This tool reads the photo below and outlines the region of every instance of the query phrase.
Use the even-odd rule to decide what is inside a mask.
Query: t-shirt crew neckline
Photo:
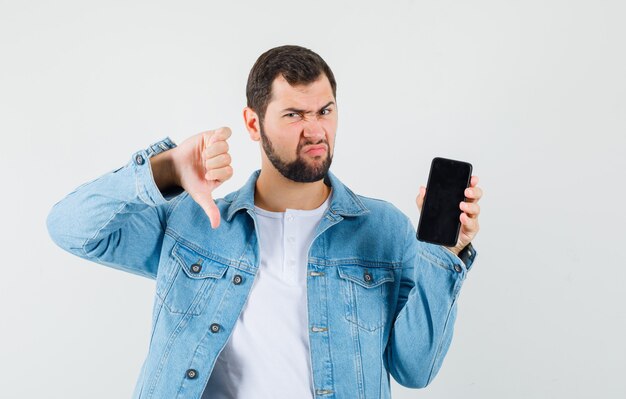
[[[322,214],[326,209],[332,195],[332,187],[331,190],[325,201],[318,207],[314,209],[309,210],[295,209],[286,208],[286,212],[278,212],[266,210],[259,207],[255,205],[254,208],[256,213],[260,215],[269,217],[274,218],[283,218],[285,214],[290,214],[307,217],[310,216],[318,216]]]

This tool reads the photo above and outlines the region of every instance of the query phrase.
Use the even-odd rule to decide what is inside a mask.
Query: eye
[[[300,115],[299,113],[291,112],[293,113],[288,113],[283,116],[290,118],[299,117]]]
[[[332,112],[331,109],[327,108],[326,108],[322,110],[321,109],[320,114],[325,115],[327,115],[331,113]]]

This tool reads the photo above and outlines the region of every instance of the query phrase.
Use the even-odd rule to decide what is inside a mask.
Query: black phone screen
[[[465,200],[464,191],[470,184],[472,165],[466,162],[437,157],[432,160],[424,201],[421,212],[417,232],[417,240],[451,247],[456,245],[461,224],[459,219],[462,211],[459,207],[460,202]]]

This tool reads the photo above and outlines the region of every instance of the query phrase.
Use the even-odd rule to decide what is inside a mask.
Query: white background
[[[410,390],[393,383],[394,398],[626,398],[626,343],[624,233],[626,98],[625,6],[623,1],[494,1],[298,2],[6,1],[0,1],[0,111],[2,208],[0,298],[0,396],[7,398],[130,398],[148,345],[154,281],[82,260],[56,247],[47,234],[45,219],[52,205],[77,186],[127,163],[132,153],[168,135],[178,144],[192,134],[225,125],[234,130],[230,142],[235,176],[216,191],[216,198],[240,187],[260,162],[260,148],[246,136],[242,116],[248,71],[261,52],[278,45],[298,44],[315,50],[329,63],[338,81],[339,126],[332,171],[357,193],[389,200],[410,216],[416,226],[419,215],[414,202],[420,184],[426,183],[431,158],[441,156],[470,161],[483,189],[481,230],[475,242],[479,255],[461,293],[454,340],[439,376],[424,390]]]

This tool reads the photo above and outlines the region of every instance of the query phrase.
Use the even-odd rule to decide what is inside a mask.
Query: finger
[[[226,153],[223,153],[206,160],[205,161],[204,165],[207,171],[207,172],[213,169],[218,169],[230,165],[232,160],[230,154]]]
[[[210,145],[215,142],[218,141],[222,140],[226,140],[230,137],[232,133],[230,128],[226,127],[222,127],[220,128],[215,130],[211,136],[209,140],[208,145]]]
[[[476,186],[475,187],[467,188],[465,189],[464,194],[468,201],[471,202],[477,202],[481,198],[483,194],[483,190],[480,187]]]
[[[229,165],[222,168],[209,170],[205,175],[205,179],[210,181],[215,180],[223,182],[231,178],[233,174],[233,168]]]
[[[474,218],[478,216],[480,213],[480,207],[478,203],[468,202],[460,202],[459,206],[461,210],[465,212],[470,218]]]
[[[201,154],[204,155],[206,151],[207,147],[208,139],[208,134],[207,132],[203,132],[202,135],[202,147]]]
[[[472,175],[470,181],[470,187],[473,187],[477,185],[479,180],[478,176]]]
[[[462,225],[461,230],[466,234],[471,237],[472,237],[477,233],[479,229],[479,225],[478,218],[470,218],[467,214],[463,213],[460,216],[460,220]]]
[[[203,152],[204,159],[207,159],[215,156],[220,154],[228,152],[229,148],[229,145],[227,141],[217,141],[212,144],[206,148]]]

